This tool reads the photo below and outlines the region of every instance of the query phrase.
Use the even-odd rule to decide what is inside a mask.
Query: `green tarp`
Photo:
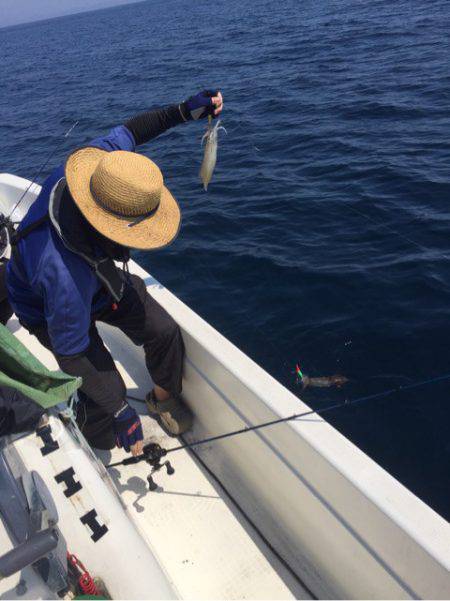
[[[51,372],[4,326],[0,324],[0,386],[6,386],[14,388],[20,391],[44,408],[49,408],[59,403],[66,402],[75,391],[80,387],[82,382],[81,378],[70,376],[59,370]]]

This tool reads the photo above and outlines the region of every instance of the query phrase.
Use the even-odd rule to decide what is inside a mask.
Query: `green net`
[[[43,408],[49,408],[59,403],[67,401],[74,392],[80,387],[82,382],[80,378],[70,376],[61,371],[50,371],[4,326],[0,324],[0,385],[15,388],[33,400]]]

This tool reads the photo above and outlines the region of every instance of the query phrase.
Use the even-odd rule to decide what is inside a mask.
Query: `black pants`
[[[179,327],[171,317],[148,293],[142,279],[130,273],[129,282],[122,298],[116,309],[109,307],[94,317],[90,331],[90,346],[84,358],[70,359],[70,369],[66,358],[56,356],[61,369],[72,375],[79,375],[84,379],[79,395],[81,403],[78,411],[77,420],[82,431],[92,446],[102,449],[111,449],[115,443],[113,427],[113,410],[103,401],[101,405],[95,401],[99,387],[109,390],[115,409],[119,398],[124,399],[126,392],[125,385],[115,365],[98,332],[95,321],[105,322],[122,330],[133,343],[144,348],[146,364],[154,383],[175,395],[181,393],[184,352],[184,345]],[[28,328],[46,348],[53,350],[46,328]]]

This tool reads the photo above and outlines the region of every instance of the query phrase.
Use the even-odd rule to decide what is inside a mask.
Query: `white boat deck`
[[[180,597],[186,599],[302,599],[311,598],[310,594],[268,546],[223,489],[189,451],[181,450],[169,456],[176,473],[169,477],[163,469],[154,475],[159,487],[155,492],[149,492],[146,478],[150,467],[144,463],[113,468],[109,472],[134,521]],[[124,336],[120,345],[122,335],[114,331],[114,340],[110,328],[106,326],[102,330],[106,343],[115,347],[113,353],[131,395],[143,399],[151,384],[145,369],[141,348],[132,347]],[[132,403],[142,417],[146,441],[157,442],[166,448],[178,446],[179,440],[168,437],[154,420],[148,417],[144,403]],[[56,369],[57,365],[52,355],[12,319],[8,325],[19,339],[49,368]],[[99,451],[98,454],[104,463],[114,462],[129,455],[115,448],[110,452]]]

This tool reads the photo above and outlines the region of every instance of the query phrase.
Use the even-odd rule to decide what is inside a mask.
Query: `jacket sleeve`
[[[186,121],[181,112],[179,106],[175,105],[149,111],[139,114],[130,119],[125,123],[125,127],[131,132],[137,145],[145,143],[161,134],[171,128]]]
[[[103,343],[95,327],[91,327],[90,343],[85,352],[75,356],[57,356],[58,363],[62,370],[68,374],[81,377],[83,381],[81,391],[108,414],[112,415],[122,407],[126,396],[126,386],[114,363],[111,355]]]
[[[170,128],[182,123],[187,120],[182,116],[179,106],[175,105],[156,109],[141,113],[131,118],[123,125],[118,126],[112,129],[107,135],[96,138],[87,145],[92,146],[108,151],[124,150],[134,152],[137,145],[145,143],[158,136]]]
[[[136,147],[135,139],[129,129],[123,125],[121,125],[112,129],[107,135],[96,138],[90,142],[87,146],[92,146],[109,152],[119,150],[134,152]]]
[[[49,336],[54,352],[59,355],[74,355],[85,351],[89,345],[89,333],[91,318],[92,299],[98,288],[99,283],[91,267],[79,256],[69,251],[58,242],[52,252],[42,254],[41,263],[37,270],[39,280],[35,284],[44,300],[44,312]]]
[[[126,392],[125,386],[110,354],[101,340],[95,327],[91,323],[91,313],[92,299],[98,288],[98,280],[90,266],[81,258],[58,244],[57,248],[59,252],[47,257],[40,281],[41,289],[45,300],[44,305],[48,334],[52,348],[62,370],[71,375],[82,377],[83,383],[81,389],[92,401],[102,407],[106,413],[113,414],[123,405]]]

